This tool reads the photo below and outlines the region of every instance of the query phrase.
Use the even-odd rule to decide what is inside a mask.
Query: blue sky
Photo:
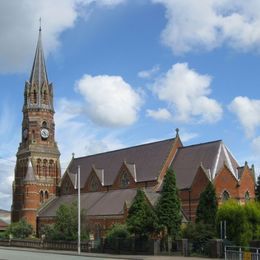
[[[8,0],[0,2],[0,29],[1,33],[0,52],[0,83],[1,87],[0,118],[0,208],[9,209],[11,204],[11,187],[14,171],[15,157],[21,137],[22,112],[24,83],[29,77],[36,45],[39,25],[38,20],[42,17],[42,35],[49,80],[54,83],[55,101],[56,138],[60,149],[63,171],[71,157],[72,152],[79,156],[100,152],[173,137],[177,126],[180,130],[180,137],[185,145],[222,139],[242,166],[246,160],[250,165],[254,163],[258,175],[260,167],[260,97],[259,92],[260,72],[260,2],[256,0],[243,1],[221,0],[202,1],[182,0],[70,0],[44,1]]]

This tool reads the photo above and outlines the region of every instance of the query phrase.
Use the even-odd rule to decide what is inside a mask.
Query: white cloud
[[[171,119],[172,118],[171,114],[167,109],[163,108],[158,108],[160,109],[156,110],[147,109],[146,113],[148,117],[151,117],[157,120],[162,120],[162,121],[166,120],[166,121]]]
[[[189,132],[181,131],[180,133],[180,137],[182,142],[187,142],[199,136],[198,134],[193,132]]]
[[[260,126],[260,100],[250,99],[247,97],[237,96],[239,97],[234,98],[232,102],[230,103],[229,108],[237,117],[240,123],[244,129],[246,134],[246,136],[250,138],[254,136],[256,128]]]
[[[153,76],[158,72],[159,72],[160,68],[160,66],[158,65],[153,66],[150,70],[145,70],[138,72],[138,77],[147,79],[152,77]]]
[[[58,144],[61,154],[61,158],[62,172],[64,172],[71,158],[73,151],[76,157],[84,156],[101,152],[122,148],[124,145],[114,136],[110,134],[105,134],[99,129],[95,127],[91,126],[91,124],[85,120],[82,120],[81,115],[82,115],[81,110],[79,104],[69,100],[65,99],[61,99],[57,101],[57,106],[55,115],[56,129],[56,133]]]
[[[76,88],[79,92],[84,98],[86,102],[85,111],[91,119],[95,123],[105,126],[127,126],[133,124],[137,119],[139,109],[141,105],[141,99],[138,93],[126,82],[119,76],[115,76],[101,75],[97,76],[85,75],[76,83]]]
[[[245,51],[255,50],[260,51],[260,2],[257,0],[250,0],[246,1],[242,0],[200,0],[199,2],[192,0],[152,0],[153,3],[159,3],[164,5],[166,9],[167,24],[162,33],[162,41],[171,48],[174,54],[181,54],[196,50],[211,50],[225,44],[232,48]]]
[[[158,95],[159,99],[168,102],[168,104],[172,109],[173,118],[174,120],[187,123],[195,120],[202,122],[207,122],[212,123],[218,121],[222,116],[222,109],[219,103],[215,100],[207,97],[211,91],[210,87],[211,81],[211,77],[207,75],[202,75],[189,68],[187,63],[177,63],[164,75],[155,81],[153,85],[153,91]]]
[[[0,1],[0,29],[1,33],[0,50],[0,72],[4,73],[13,72],[22,72],[28,69],[31,64],[32,58],[36,45],[38,29],[38,21],[41,16],[42,20],[44,49],[46,56],[52,51],[53,51],[60,45],[59,38],[60,34],[65,30],[74,26],[76,19],[92,4],[110,7],[124,2],[120,0],[45,0],[32,1],[28,0],[13,0],[11,1]]]

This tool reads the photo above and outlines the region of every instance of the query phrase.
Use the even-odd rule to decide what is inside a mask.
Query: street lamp
[[[77,180],[78,184],[77,182],[78,190],[78,254],[82,253],[81,252],[81,224],[80,207],[80,167],[78,164]]]

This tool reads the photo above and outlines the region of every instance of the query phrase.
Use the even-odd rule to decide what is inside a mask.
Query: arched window
[[[41,176],[41,159],[37,159],[37,161],[36,172],[38,176]]]
[[[33,91],[33,103],[35,103],[36,105],[37,101],[37,93],[35,89]]]
[[[44,160],[43,163],[43,176],[47,177],[47,160]]]
[[[48,91],[44,90],[43,95],[43,103],[46,104],[47,104],[47,92]]]
[[[120,183],[121,188],[127,188],[130,182],[129,177],[127,172],[124,172],[122,175]]]
[[[99,184],[97,179],[94,175],[94,177],[92,177],[90,184],[90,191],[97,191],[99,186]]]
[[[65,194],[69,194],[70,192],[70,185],[68,181],[65,181],[64,185],[63,186],[63,193]]]
[[[42,190],[40,192],[40,203],[43,203],[44,201],[44,194]]]
[[[229,193],[226,191],[224,191],[222,195],[222,201],[227,201],[230,197]]]
[[[29,195],[29,189],[30,188],[26,187],[26,197],[30,196]]]
[[[43,121],[42,124],[42,128],[47,128],[47,126],[48,126],[46,121]]]
[[[54,176],[54,162],[55,161],[51,160],[49,162],[49,176]]]
[[[44,199],[47,200],[48,200],[49,195],[47,190],[46,189]]]
[[[245,193],[245,202],[249,202],[250,200],[250,195],[248,191]]]

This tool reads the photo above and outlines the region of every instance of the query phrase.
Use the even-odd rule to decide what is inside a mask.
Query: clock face
[[[23,138],[26,139],[27,139],[28,135],[28,129],[26,127],[23,131]]]
[[[49,130],[45,128],[42,128],[41,131],[41,136],[43,139],[47,139],[49,136]]]

